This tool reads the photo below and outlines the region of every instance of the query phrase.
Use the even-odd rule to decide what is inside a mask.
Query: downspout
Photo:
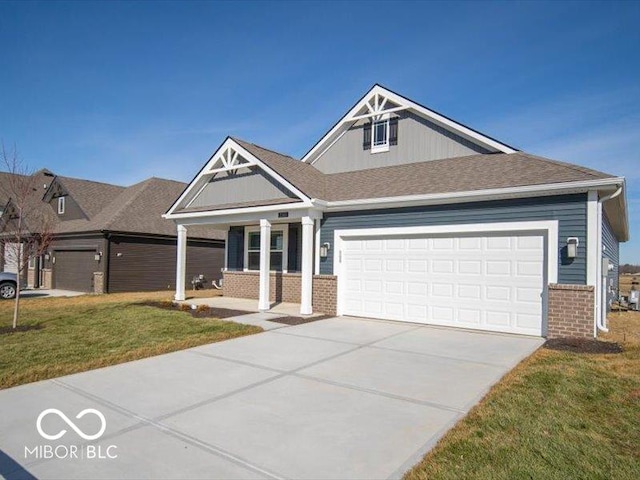
[[[103,276],[103,287],[104,293],[109,293],[109,285],[110,265],[111,243],[111,235],[108,231],[104,233],[105,241],[105,254],[103,257]]]
[[[619,186],[615,192],[598,200],[598,224],[597,233],[598,255],[597,272],[599,284],[599,287],[596,292],[596,304],[599,311],[597,316],[596,314],[596,325],[598,330],[606,333],[609,331],[606,325],[606,317],[607,313],[606,308],[606,292],[605,287],[607,283],[604,280],[605,276],[608,276],[608,272],[602,272],[602,254],[603,250],[602,239],[602,227],[603,217],[602,212],[604,202],[613,199],[621,194],[623,187]]]

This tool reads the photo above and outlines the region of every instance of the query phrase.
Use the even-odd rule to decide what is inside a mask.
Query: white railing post
[[[270,309],[269,291],[270,275],[270,253],[271,231],[271,223],[265,219],[260,219],[260,261],[259,284],[259,303],[258,307],[262,312]]]
[[[301,302],[300,313],[303,315],[309,315],[313,313],[312,304],[313,265],[314,226],[314,222],[312,218],[306,216],[302,218],[302,254],[301,277]]]
[[[185,288],[186,266],[187,235],[186,226],[178,224],[177,227],[177,252],[176,275],[176,284],[175,301],[181,301],[185,300]]]

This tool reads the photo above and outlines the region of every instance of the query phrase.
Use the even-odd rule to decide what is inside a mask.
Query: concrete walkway
[[[261,327],[266,331],[287,327],[288,326],[271,320],[285,316],[291,316],[300,317],[300,304],[292,303],[276,302],[272,303],[269,311],[265,312],[258,311],[258,301],[253,299],[236,298],[220,296],[219,297],[203,298],[194,298],[178,303],[185,303],[191,305],[206,305],[210,307],[251,312],[253,312],[249,314],[226,319],[227,320]],[[304,316],[306,318],[317,318],[325,315],[320,312],[314,312],[313,314]]]
[[[541,345],[543,339],[464,331],[362,319],[336,318],[286,328],[74,375],[0,391],[0,473],[7,478],[150,478],[272,478],[329,479],[398,478],[409,468],[509,370]],[[38,458],[29,452],[40,445],[80,446],[83,458]],[[58,408],[78,430],[54,412],[43,417],[41,427],[46,436],[68,430],[59,440],[47,440],[38,433],[35,422],[44,409]],[[76,415],[88,408],[100,410],[106,421],[106,432],[97,440],[83,440],[78,436],[97,433],[102,423],[92,411],[77,419]],[[91,459],[97,450],[118,458]]]
[[[74,297],[88,294],[86,292],[82,292],[72,291],[57,289],[27,289],[25,290],[21,290],[20,295],[24,298],[39,298],[62,297]]]
[[[206,305],[212,307],[247,311],[248,312],[259,312],[258,305],[258,300],[220,296],[208,298],[194,298],[179,303],[184,303],[196,305]],[[271,307],[268,313],[278,314],[280,317],[285,315],[294,316],[300,316],[300,304],[295,303],[277,302],[272,302]],[[310,317],[316,317],[324,315],[322,312],[314,312]]]

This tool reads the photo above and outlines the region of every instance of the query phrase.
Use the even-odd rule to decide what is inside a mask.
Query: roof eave
[[[503,188],[429,194],[358,199],[337,201],[331,201],[315,200],[315,204],[324,208],[328,211],[337,211],[396,207],[422,205],[430,205],[456,203],[537,196],[542,196],[577,193],[582,193],[592,189],[601,190],[614,189],[625,183],[623,177],[610,177],[608,178],[583,181],[521,186]]]

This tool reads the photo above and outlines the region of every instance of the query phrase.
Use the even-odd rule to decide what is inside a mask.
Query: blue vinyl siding
[[[227,250],[228,254],[228,270],[235,271],[242,271],[244,268],[244,226],[234,226],[229,228],[228,239],[228,246]],[[290,223],[288,231],[288,272],[295,272],[300,271],[301,265],[301,223]]]
[[[553,220],[559,220],[559,283],[570,284],[586,284],[586,254],[587,242],[586,233],[587,215],[585,194],[570,195],[511,200],[506,200],[435,206],[333,213],[326,213],[321,228],[321,243],[328,242],[333,246],[334,242],[334,231],[340,229],[352,229],[460,224]],[[574,259],[567,259],[566,254],[566,237],[579,237],[578,256]],[[333,274],[333,259],[334,249],[330,248],[327,258],[321,259],[320,274]]]
[[[228,270],[243,270],[244,256],[244,226],[238,227],[230,227],[227,240],[228,244],[227,248],[228,256],[227,262]]]
[[[613,292],[608,289],[608,300],[615,299],[618,288],[619,255],[619,243],[605,214],[603,212],[602,239],[604,248],[603,255],[608,258],[610,262],[614,267],[613,271],[608,272],[607,286],[611,285],[613,280]]]

